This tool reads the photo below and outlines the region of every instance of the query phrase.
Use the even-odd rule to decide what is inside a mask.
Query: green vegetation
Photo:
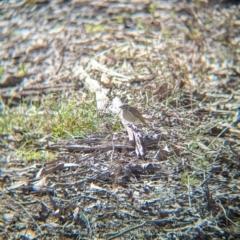
[[[86,32],[89,33],[103,32],[104,30],[104,29],[103,25],[99,24],[86,24]]]
[[[165,38],[166,41],[170,40],[171,34],[170,30],[168,29],[164,29],[162,33]]]
[[[143,30],[144,29],[144,25],[142,21],[143,20],[137,19],[137,25],[138,29]]]
[[[40,104],[33,103],[29,104],[25,103],[21,103],[17,109],[10,109],[7,106],[3,114],[0,118],[0,130],[4,133],[12,133],[14,128],[18,128],[23,132],[38,134],[43,135],[48,134],[46,135],[52,134],[53,137],[60,138],[69,138],[69,135],[74,136],[84,136],[88,132],[93,132],[98,130],[101,123],[107,120],[106,117],[99,117],[99,113],[96,108],[96,101],[91,97],[88,99],[80,101],[75,97],[60,97],[59,99],[53,96],[50,96],[43,99]],[[118,125],[114,123],[115,128]]]
[[[185,185],[193,186],[197,186],[197,185],[199,181],[197,180],[195,175],[193,174],[189,175],[189,172],[187,171],[185,172],[184,172],[181,178],[181,182]]]
[[[79,100],[76,95],[68,97],[66,96],[63,97],[49,96],[41,100],[41,103],[37,102],[27,103],[23,102],[17,107],[13,109],[6,106],[3,113],[0,117],[0,132],[16,136],[16,139],[20,144],[18,148],[17,155],[23,157],[27,161],[34,159],[48,159],[54,156],[53,155],[41,150],[36,150],[35,144],[38,139],[49,137],[53,140],[69,138],[77,136],[86,137],[92,132],[101,132],[103,125],[108,122],[111,122],[111,127],[113,131],[121,128],[119,120],[116,118],[103,114],[99,117],[99,112],[96,108],[96,100],[91,96],[86,99]]]
[[[202,32],[201,34],[200,30],[196,29],[194,29],[188,34],[190,35],[188,35],[190,39],[195,40],[199,40],[201,38]]]
[[[150,5],[149,3],[148,10],[151,14],[154,14],[156,11],[156,6],[157,8],[156,4],[152,3]]]
[[[22,76],[26,73],[26,69],[27,69],[25,64],[23,62],[20,66],[19,70],[18,71],[17,76]]]
[[[170,15],[173,19],[174,18],[176,14],[174,10],[173,9],[170,11]]]
[[[116,18],[117,22],[120,24],[122,24],[123,23],[125,19],[127,19],[131,17],[131,14],[127,13],[122,13],[121,15],[117,15]]]
[[[2,77],[3,73],[3,67],[4,66],[0,65],[0,79]]]
[[[38,151],[32,148],[28,149],[27,149],[23,147],[22,148],[16,151],[16,153],[17,157],[23,159],[27,162],[34,160],[37,160],[42,161],[40,160],[46,161],[50,160],[54,158],[54,154],[50,152],[44,150],[40,151]]]

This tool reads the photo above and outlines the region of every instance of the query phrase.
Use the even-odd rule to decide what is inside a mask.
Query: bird
[[[143,117],[139,111],[135,108],[127,104],[124,104],[120,106],[119,105],[120,111],[121,109],[120,116],[124,122],[135,124],[144,124],[145,126],[149,126],[148,125]]]

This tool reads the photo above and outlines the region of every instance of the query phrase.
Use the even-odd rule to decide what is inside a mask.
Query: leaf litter
[[[239,70],[239,5],[223,2],[198,1],[186,2],[173,1],[150,3],[146,1],[114,2],[76,1],[13,1],[9,4],[1,3],[1,76],[0,89],[1,103],[1,124],[5,121],[2,116],[6,116],[8,108],[15,113],[20,112],[28,120],[34,113],[33,103],[39,103],[39,107],[46,120],[51,117],[61,116],[63,131],[57,135],[57,128],[51,133],[48,128],[40,132],[35,125],[35,131],[30,132],[31,124],[20,127],[14,124],[2,128],[0,147],[1,159],[1,238],[6,239],[26,237],[30,239],[60,238],[69,239],[175,239],[238,239],[240,235],[239,208],[240,187],[239,182],[239,155],[240,151],[238,111],[240,105]],[[152,127],[142,129],[146,155],[144,159],[137,158],[133,146],[129,143],[126,132],[120,127],[113,129],[115,118],[107,106],[97,115],[103,122],[97,123],[92,121],[81,133],[66,127],[77,122],[66,122],[64,112],[49,103],[48,110],[40,106],[46,94],[57,100],[62,95],[85,102],[87,96],[103,88],[110,105],[111,99],[118,96],[140,109]],[[30,155],[30,161],[25,162],[27,147],[35,150],[39,155]],[[20,110],[22,101],[33,108],[31,113]],[[46,151],[52,154],[48,161],[38,161],[46,159]],[[82,109],[82,116],[90,116],[88,111]],[[100,124],[90,131],[91,124]]]

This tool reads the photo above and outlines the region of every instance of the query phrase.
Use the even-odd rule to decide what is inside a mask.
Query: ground
[[[0,151],[1,204],[0,209],[0,239],[7,239],[233,239],[240,239],[240,86],[239,82],[240,68],[240,6],[237,1],[209,1],[205,0],[185,1],[90,1],[32,0],[14,1],[0,3]],[[112,111],[112,100],[116,97],[137,108],[143,114],[150,127],[137,126],[143,140],[146,156],[138,158],[118,115]]]

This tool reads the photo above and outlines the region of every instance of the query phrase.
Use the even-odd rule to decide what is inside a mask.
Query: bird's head
[[[123,110],[128,110],[130,106],[128,104],[124,104],[118,107]]]

